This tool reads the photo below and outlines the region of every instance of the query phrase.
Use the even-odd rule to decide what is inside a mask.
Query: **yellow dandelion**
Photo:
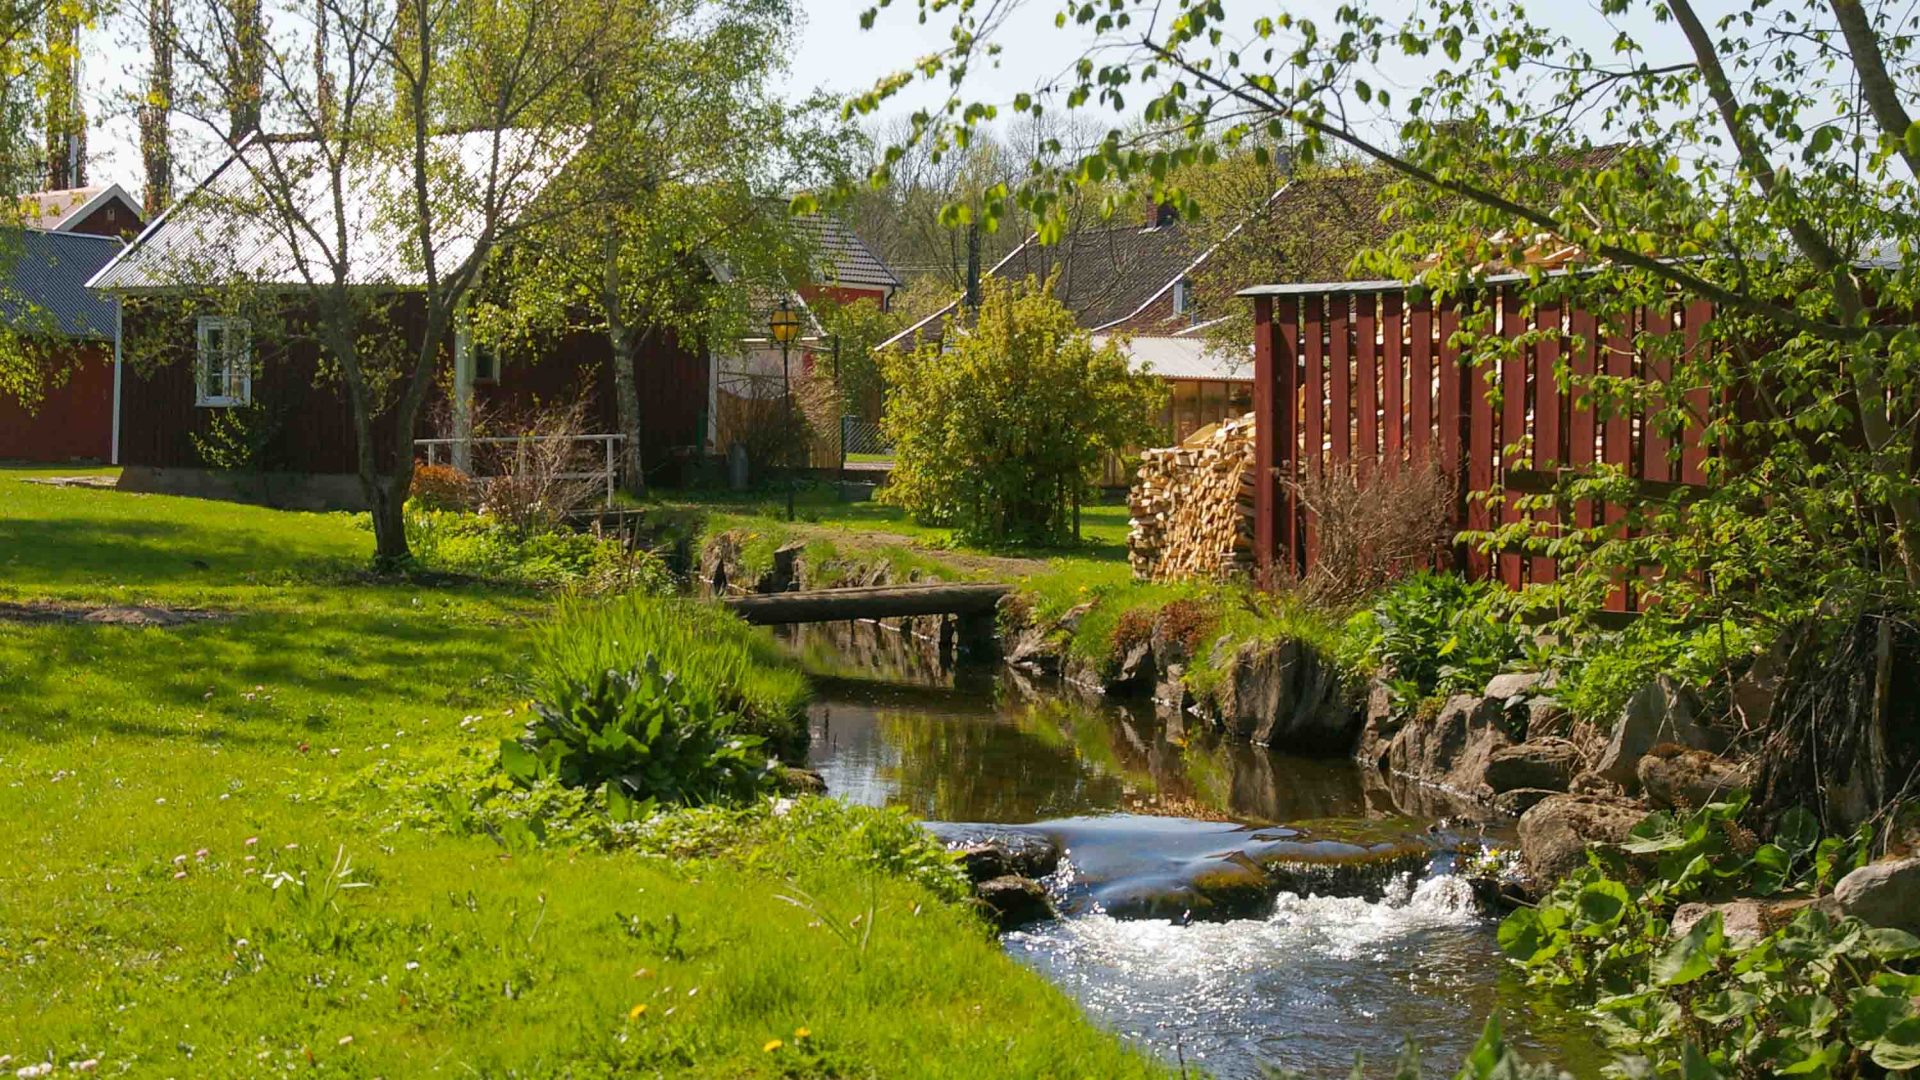
[[[784,1044],[783,1040],[776,1038],[768,1040],[763,1046],[763,1052],[771,1053],[781,1048]]]
[[[636,1020],[645,1014],[648,1008],[647,1004],[640,1003],[633,1006],[629,1011],[627,1015],[629,1021]]]
[[[804,1040],[810,1038],[811,1033],[809,1028],[803,1026],[795,1029],[794,1035],[797,1040]]]

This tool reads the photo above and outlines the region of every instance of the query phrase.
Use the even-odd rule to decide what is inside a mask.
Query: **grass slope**
[[[104,1075],[222,1077],[319,1068],[344,1076],[980,1076],[1120,1076],[1154,1074],[1154,1067],[1089,1025],[1063,996],[1003,956],[975,920],[911,885],[843,858],[785,859],[775,850],[683,861],[569,850],[504,851],[492,842],[421,829],[354,778],[477,743],[489,747],[521,722],[519,684],[550,602],[534,594],[368,582],[356,575],[371,539],[343,516],[294,514],[201,501],[26,485],[27,471],[0,470],[0,599],[167,604],[223,609],[234,618],[170,628],[0,623],[0,810],[13,844],[0,869],[0,1049],[18,1066],[97,1059]]]

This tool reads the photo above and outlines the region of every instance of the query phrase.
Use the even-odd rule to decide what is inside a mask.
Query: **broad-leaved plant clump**
[[[760,749],[764,739],[735,730],[735,717],[720,710],[711,694],[692,691],[650,655],[639,666],[627,671],[607,670],[589,679],[559,683],[534,705],[535,715],[519,738],[501,740],[501,768],[517,782],[528,785],[551,779],[570,787],[605,790],[610,815],[616,820],[645,819],[659,806],[745,802],[773,788],[772,764]]]

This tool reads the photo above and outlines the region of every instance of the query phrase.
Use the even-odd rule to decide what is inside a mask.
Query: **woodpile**
[[[1130,493],[1131,528],[1128,540],[1129,558],[1136,579],[1162,581],[1196,577],[1217,579],[1249,574],[1253,565],[1254,433],[1252,413],[1198,430],[1178,447],[1144,450],[1137,481]]]

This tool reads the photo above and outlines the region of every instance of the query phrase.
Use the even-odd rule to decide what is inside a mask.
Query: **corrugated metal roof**
[[[1110,340],[1122,340],[1135,370],[1175,380],[1218,380],[1240,382],[1252,382],[1251,356],[1237,357],[1210,346],[1201,339],[1158,336],[1139,336],[1128,339],[1121,335],[1093,334],[1091,340],[1096,348],[1104,346]]]
[[[807,233],[821,260],[820,275],[825,283],[854,287],[869,287],[890,290],[901,287],[902,282],[859,237],[833,215],[815,213],[797,216],[794,223]]]
[[[88,289],[87,282],[124,247],[119,239],[78,233],[17,229],[0,236],[0,317],[10,326],[26,332],[77,339],[113,340],[115,324],[115,302],[111,297]]]
[[[332,281],[333,238],[345,230],[344,263],[350,285],[403,289],[425,284],[409,213],[411,170],[397,160],[368,158],[345,167],[343,204],[337,217],[319,144],[309,137],[256,136],[248,140],[199,187],[152,223],[131,246],[90,283],[93,288],[124,292],[163,291],[241,281],[290,286]],[[501,203],[509,219],[524,210],[573,155],[575,144],[532,130],[485,130],[436,136],[428,143],[436,182],[435,253],[443,274],[471,258],[486,219],[478,195],[491,173],[506,194]],[[282,192],[294,203],[295,215],[276,211],[271,196]],[[311,225],[311,232],[288,228],[296,217]]]
[[[118,199],[137,215],[141,212],[140,204],[117,183],[76,188],[39,191],[26,194],[21,200],[25,223],[31,227],[51,231],[66,231],[90,214],[92,210],[112,200]]]

